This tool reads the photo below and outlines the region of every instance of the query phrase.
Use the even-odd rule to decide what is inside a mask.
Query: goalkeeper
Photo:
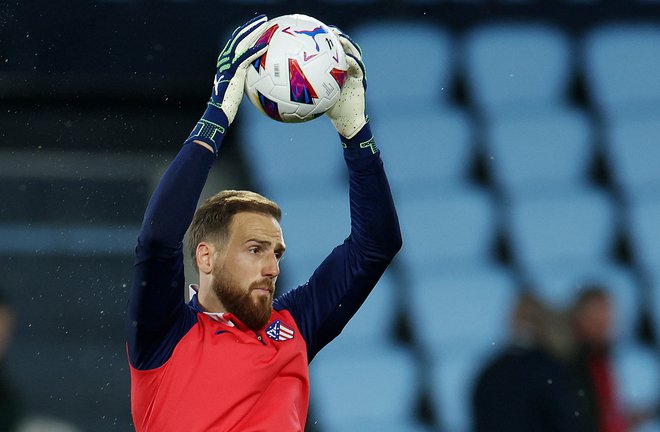
[[[275,203],[255,193],[244,191],[222,191],[194,210],[225,133],[233,121],[242,98],[246,68],[268,48],[260,38],[266,27],[267,18],[261,15],[236,29],[220,55],[211,98],[207,109],[159,183],[147,207],[136,250],[134,278],[127,307],[127,346],[131,375],[131,407],[135,427],[138,432],[225,431],[304,431],[309,397],[308,364],[323,347],[338,335],[366,298],[401,246],[398,222],[386,176],[365,115],[365,75],[359,48],[346,36],[336,31],[348,56],[349,73],[339,101],[327,114],[339,133],[350,180],[351,235],[322,262],[307,283],[274,299],[275,284],[285,247],[279,222],[282,213]],[[190,251],[199,274],[199,283],[189,304],[184,302],[183,239],[189,227]]]

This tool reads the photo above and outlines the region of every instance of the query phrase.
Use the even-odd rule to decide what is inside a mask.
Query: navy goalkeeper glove
[[[216,156],[227,126],[233,122],[243,97],[245,77],[250,64],[267,50],[267,42],[258,39],[267,28],[267,19],[266,15],[260,15],[235,29],[230,38],[218,56],[211,97],[206,111],[193,130],[186,142],[195,141],[200,141],[212,147]]]

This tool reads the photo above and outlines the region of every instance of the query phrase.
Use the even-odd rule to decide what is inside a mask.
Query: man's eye
[[[247,250],[251,253],[255,253],[255,254],[259,252],[259,248],[257,247],[252,247]]]

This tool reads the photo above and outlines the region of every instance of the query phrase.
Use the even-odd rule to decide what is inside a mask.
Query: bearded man
[[[318,267],[307,283],[275,298],[275,286],[285,245],[280,223],[281,212],[276,203],[249,191],[222,191],[194,210],[222,140],[234,118],[243,95],[245,71],[268,47],[262,37],[267,27],[266,16],[260,16],[238,28],[221,53],[208,108],[162,178],[147,207],[136,250],[135,273],[127,308],[127,346],[131,375],[131,410],[137,432],[265,431],[282,432],[303,432],[309,405],[309,363],[324,346],[337,336],[362,304],[402,245],[398,221],[387,179],[364,112],[366,83],[360,50],[347,36],[336,31],[347,55],[348,75],[338,102],[327,114],[339,134],[349,175],[351,218],[351,233]],[[188,227],[190,252],[199,275],[199,284],[188,304],[183,300],[184,284],[183,238]]]

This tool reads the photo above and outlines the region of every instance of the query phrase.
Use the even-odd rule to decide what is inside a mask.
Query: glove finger
[[[236,59],[236,63],[241,67],[245,68],[255,60],[261,56],[268,50],[268,45],[267,41],[249,48],[244,52]]]
[[[346,59],[349,66],[348,73],[350,77],[362,80],[362,84],[366,92],[367,87],[366,70],[364,64],[361,59],[352,54],[346,53]]]
[[[349,52],[357,57],[361,59],[362,55],[362,51],[359,45],[349,36],[343,33],[338,36],[340,41],[345,50],[345,51]]]
[[[266,21],[257,24],[256,23],[245,32],[242,33],[237,36],[234,42],[234,53],[238,53],[240,55],[254,44],[259,38],[266,30],[268,26]]]
[[[358,44],[346,34],[339,29],[338,27],[334,26],[329,26],[332,32],[336,35],[340,42],[346,53],[350,53],[359,58],[362,56],[362,51]]]

